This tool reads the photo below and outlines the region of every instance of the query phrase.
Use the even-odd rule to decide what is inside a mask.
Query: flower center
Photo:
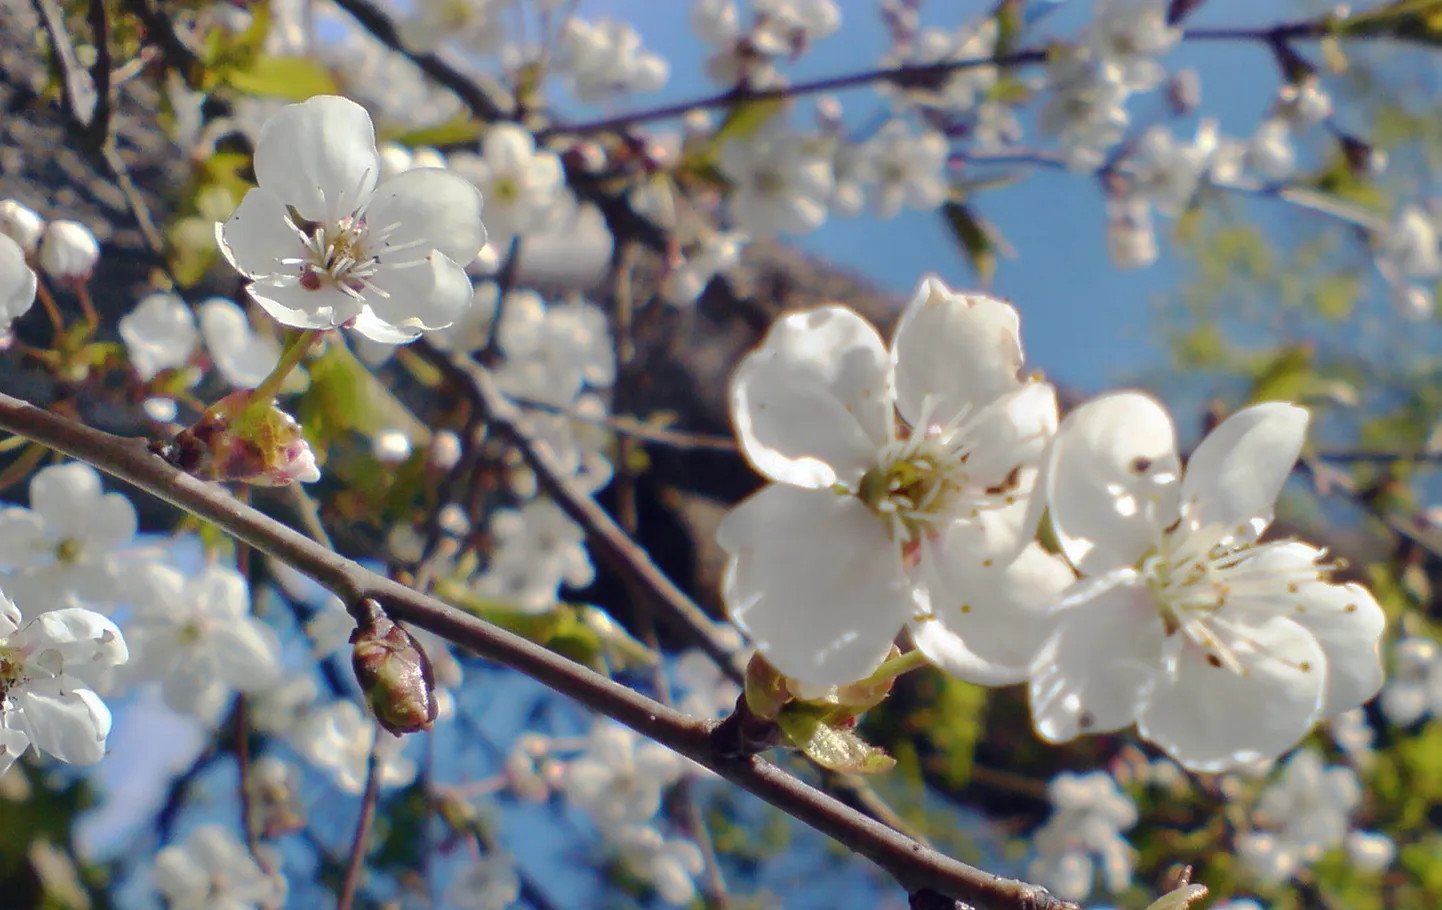
[[[83,547],[80,541],[73,538],[66,538],[57,545],[55,551],[55,557],[58,563],[71,564],[78,562],[83,554]]]
[[[0,645],[0,702],[4,699],[9,690],[25,680],[26,654],[18,648]]]
[[[332,286],[356,297],[368,287],[368,280],[377,273],[378,259],[367,252],[368,229],[364,216],[359,214],[329,223],[306,222],[293,209],[290,214],[290,223],[306,247],[306,256],[285,262],[299,267],[301,286],[309,290],[318,290],[326,286]]]
[[[1287,558],[1270,558],[1277,550],[1295,545],[1290,539],[1255,544],[1237,529],[1217,525],[1197,526],[1182,519],[1166,530],[1156,548],[1139,562],[1138,569],[1155,598],[1160,617],[1169,636],[1180,631],[1207,652],[1207,661],[1218,668],[1224,666],[1242,675],[1245,671],[1226,641],[1238,641],[1240,632],[1225,609],[1230,605],[1255,606],[1259,612],[1276,612],[1276,602],[1289,594],[1297,594],[1304,584],[1328,580],[1332,564]]]

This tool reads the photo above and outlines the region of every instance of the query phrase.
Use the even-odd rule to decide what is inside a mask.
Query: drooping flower
[[[1273,505],[1300,453],[1308,420],[1305,409],[1279,402],[1245,408],[1222,423],[1195,450],[1183,475],[1172,420],[1161,404],[1141,393],[1124,392],[1098,398],[1069,413],[1055,437],[1047,465],[1047,505],[1063,552],[1084,578],[1063,597],[1058,625],[1033,666],[1030,691],[1033,720],[1040,735],[1053,742],[1137,724],[1140,734],[1193,770],[1216,771],[1278,756],[1300,740],[1316,722],[1339,715],[1374,696],[1383,681],[1377,646],[1385,617],[1370,593],[1357,583],[1333,584],[1323,551],[1294,540],[1258,541],[1273,517]]]
[[[283,900],[286,890],[284,880],[267,875],[237,836],[226,827],[216,824],[205,824],[192,831],[183,844],[168,846],[156,854],[154,872],[157,887],[171,910],[255,910],[274,905]]]
[[[14,603],[0,593],[0,776],[31,746],[70,764],[92,764],[104,757],[106,740],[111,724],[111,713],[94,690],[105,686],[110,670],[128,661],[127,647],[117,627],[109,620],[89,610],[74,607],[41,613],[22,625],[22,615]]]
[[[466,180],[442,169],[419,168],[379,182],[381,166],[372,120],[362,106],[339,96],[318,96],[275,112],[262,128],[253,159],[258,186],[247,192],[236,212],[217,228],[217,239],[224,257],[250,282],[248,293],[277,321],[296,328],[324,329],[348,326],[377,342],[407,343],[426,331],[451,325],[471,303],[471,283],[464,270],[486,242],[480,195]]]
[[[32,477],[29,488],[30,509],[12,507],[0,511],[0,568],[11,573],[6,585],[31,614],[76,605],[104,609],[117,603],[118,575],[116,551],[132,543],[138,525],[133,506],[122,493],[104,493],[97,471],[79,462],[43,468]]]
[[[979,682],[1021,681],[1045,630],[1044,623],[1020,622],[1021,602],[1045,608],[1050,571],[1028,562],[1008,580],[1024,587],[1000,599],[987,596],[1004,588],[989,573],[1001,572],[1032,537],[1041,506],[1030,493],[1058,414],[1051,384],[1018,376],[1022,358],[1017,313],[1011,306],[988,296],[953,293],[934,277],[926,277],[903,315],[889,352],[875,330],[852,310],[835,305],[787,315],[774,325],[759,348],[744,359],[731,382],[731,410],[744,454],[773,483],[738,505],[722,523],[717,539],[730,558],[722,591],[730,617],[782,674],[816,686],[842,685],[862,679],[882,663],[900,630],[913,619],[918,646],[949,672]]]

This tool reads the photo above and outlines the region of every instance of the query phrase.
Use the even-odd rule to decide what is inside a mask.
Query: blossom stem
[[[36,288],[36,296],[46,311],[52,325],[55,335],[59,335],[63,333],[65,325],[65,321],[59,310],[54,298],[45,282],[37,279]]]
[[[246,410],[247,415],[269,408],[275,401],[287,378],[304,359],[316,341],[328,331],[323,329],[308,329],[300,332],[283,351],[279,360],[270,373],[252,392]]]
[[[894,679],[911,671],[927,665],[926,658],[918,648],[900,654],[885,661],[873,674],[856,684],[863,687],[878,685]]]

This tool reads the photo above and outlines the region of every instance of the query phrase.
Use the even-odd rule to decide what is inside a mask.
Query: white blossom
[[[256,910],[275,905],[285,898],[285,881],[266,874],[234,833],[222,825],[206,824],[194,829],[183,844],[169,846],[156,853],[154,871],[156,885],[170,910]]]
[[[486,570],[471,581],[471,589],[481,596],[501,600],[509,608],[529,612],[545,612],[557,603],[558,590],[562,584],[575,588],[586,587],[594,577],[594,568],[585,549],[585,531],[549,499],[535,499],[515,509],[497,510],[490,519],[489,530],[494,543],[490,551]]]
[[[1366,710],[1358,707],[1343,713],[1332,719],[1328,726],[1333,741],[1354,767],[1365,768],[1370,764],[1375,755],[1374,747],[1375,731],[1369,723]]]
[[[8,236],[0,233],[0,339],[8,339],[12,323],[26,313],[34,303],[38,284],[37,276],[27,263],[24,250]]]
[[[518,902],[522,884],[514,860],[506,854],[492,853],[466,865],[458,872],[445,889],[444,902],[447,906],[467,910],[504,910]]]
[[[1047,383],[1018,376],[1022,358],[1017,312],[988,295],[953,293],[935,276],[927,276],[903,314],[889,352],[874,329],[849,308],[829,306],[783,316],[735,371],[730,392],[731,413],[746,457],[772,483],[734,508],[717,531],[729,559],[722,591],[729,617],[780,672],[814,686],[842,685],[864,678],[879,666],[900,630],[910,622],[919,647],[947,671],[976,682],[1020,681],[1045,630],[1045,617],[1032,612],[1058,590],[1044,553],[1012,570],[1008,564],[1031,539],[1041,504],[1030,495],[1040,460],[1056,421],[1055,390]]]
[[[1178,142],[1169,130],[1159,125],[1148,128],[1139,139],[1134,150],[1125,160],[1124,168],[1133,178],[1133,191],[1142,194],[1163,216],[1176,217],[1186,209],[1209,169],[1211,156],[1217,145],[1216,123],[1208,121],[1202,124],[1194,141],[1190,143]]]
[[[482,140],[481,154],[455,153],[450,156],[450,169],[468,180],[480,190],[486,200],[485,219],[490,244],[503,255],[514,237],[540,234],[558,223],[570,203],[560,159],[554,152],[536,148],[533,134],[518,125],[501,122],[490,125]]]
[[[1073,410],[1061,424],[1048,457],[1046,488],[1049,511],[1062,550],[1083,577],[1062,599],[1058,626],[1033,666],[1030,693],[1033,722],[1043,738],[1055,742],[1137,724],[1140,734],[1192,770],[1217,771],[1275,757],[1293,746],[1316,724],[1371,699],[1383,682],[1377,647],[1385,616],[1368,590],[1354,583],[1333,584],[1321,550],[1293,540],[1258,542],[1303,444],[1309,414],[1291,403],[1266,403],[1241,410],[1219,425],[1194,451],[1183,475],[1172,418],[1158,402],[1138,392],[1105,395]]]
[[[171,566],[155,563],[143,563],[130,570],[127,583],[135,613],[128,622],[135,659],[129,668],[131,680],[159,680],[167,704],[174,710],[215,724],[234,691],[247,692],[267,689],[281,681],[278,638],[261,620],[250,615],[250,597],[245,577],[232,568],[211,562],[190,578]]]
[[[1029,877],[1064,899],[1082,902],[1092,893],[1096,875],[1100,873],[1105,889],[1113,894],[1123,892],[1131,883],[1135,858],[1134,851],[1121,833],[1135,825],[1138,817],[1136,806],[1107,773],[1099,771],[1083,775],[1062,772],[1048,784],[1047,793],[1053,809],[1052,817],[1032,836],[1036,854],[1029,868]]]
[[[903,120],[894,119],[887,122],[865,145],[873,180],[870,197],[873,212],[882,219],[896,217],[904,207],[926,211],[934,209],[946,200],[949,190],[945,174],[950,148],[944,135],[929,129],[914,134]]]
[[[69,282],[83,282],[89,278],[100,257],[99,243],[89,228],[77,222],[68,220],[55,220],[46,225],[39,247],[38,260],[42,269],[55,280]]]
[[[679,697],[677,704],[681,711],[702,719],[717,719],[731,713],[742,690],[717,664],[707,652],[699,648],[692,648],[684,651],[677,657],[674,670]],[[738,670],[743,672],[754,650],[746,647],[740,634],[729,624],[716,624],[712,630],[712,637],[728,651],[732,653],[732,664]]]
[[[996,17],[986,17],[962,25],[953,31],[932,27],[922,29],[916,38],[915,45],[906,56],[889,55],[882,60],[884,66],[910,65],[921,67],[965,61],[979,61],[994,57],[999,30]],[[901,106],[914,104],[941,109],[954,114],[965,113],[976,109],[996,82],[998,68],[989,63],[959,67],[934,88],[903,88],[883,83],[878,89],[884,94],[893,95]]]
[[[662,793],[680,778],[683,768],[682,759],[669,749],[611,721],[601,719],[591,730],[584,754],[570,762],[565,768],[564,789],[568,804],[585,811],[603,832],[614,833],[626,827],[648,823],[660,810]]]
[[[255,388],[266,378],[279,362],[281,347],[278,339],[255,331],[242,308],[226,298],[212,298],[198,305],[200,332],[216,368],[227,382],[238,388]]]
[[[631,873],[650,884],[665,903],[677,906],[690,905],[696,897],[695,878],[701,874],[704,868],[703,856],[696,844],[689,840],[677,837],[667,838],[650,825],[633,825],[621,829],[614,834],[613,841],[620,860]]]
[[[841,25],[841,12],[834,0],[752,0],[752,8],[760,23],[753,34],[753,39],[770,53],[785,54],[807,43],[826,38],[835,33]]]
[[[690,21],[692,29],[701,41],[712,46],[723,46],[736,40],[741,32],[735,0],[693,0],[691,8]]]
[[[505,44],[507,36],[503,15],[506,7],[513,5],[514,0],[420,0],[411,7],[411,14],[398,23],[399,36],[406,49],[418,53],[431,53],[444,44],[453,43],[473,53],[487,54],[499,51]]]
[[[673,305],[684,306],[695,303],[715,276],[727,274],[739,264],[743,248],[750,240],[746,234],[736,231],[714,231],[707,233],[684,250],[684,260],[663,277],[660,293],[665,300]]]
[[[1119,81],[1127,90],[1135,92],[1147,91],[1159,85],[1165,77],[1165,70],[1156,59],[1172,49],[1181,39],[1181,29],[1167,24],[1169,2],[1165,0],[1099,0],[1094,9],[1092,22],[1083,35],[1083,41],[1102,65],[1116,70]]]
[[[1294,173],[1296,166],[1296,153],[1292,140],[1291,128],[1287,121],[1279,118],[1270,118],[1260,123],[1247,146],[1245,163],[1247,167],[1256,172],[1263,180],[1273,183],[1285,181]]]
[[[1385,858],[1376,856],[1379,843],[1371,835],[1361,840],[1351,838],[1352,818],[1362,802],[1361,784],[1354,769],[1341,765],[1325,767],[1320,753],[1308,748],[1296,752],[1284,765],[1280,777],[1261,794],[1251,818],[1258,830],[1237,835],[1237,852],[1244,865],[1262,882],[1279,882],[1291,878],[1333,850],[1346,847],[1350,839],[1365,859],[1381,859],[1384,867],[1392,858],[1384,848]]]
[[[296,749],[314,766],[328,772],[336,786],[344,792],[355,795],[364,791],[371,748],[376,744],[377,724],[352,701],[336,701],[326,707],[314,710],[299,721],[290,734]],[[379,779],[381,788],[407,786],[418,773],[415,763],[400,754],[405,740],[387,735],[381,738],[378,745]]]
[[[464,270],[486,242],[479,194],[469,183],[444,170],[423,167],[379,183],[380,161],[373,124],[364,108],[345,98],[322,95],[283,108],[268,119],[256,144],[254,165],[258,186],[247,192],[233,216],[217,228],[217,240],[226,259],[249,281],[248,292],[277,322],[297,328],[324,329],[348,326],[375,340],[401,344],[454,322],[471,302],[471,284]]]
[[[1134,269],[1149,266],[1157,260],[1159,253],[1156,233],[1148,199],[1144,196],[1133,193],[1124,194],[1107,200],[1107,242],[1109,255],[1114,265],[1121,269]]]
[[[42,217],[31,209],[14,199],[0,200],[0,235],[4,235],[15,242],[25,255],[33,254],[37,249],[45,227],[45,223]]]
[[[31,614],[74,605],[108,609],[118,601],[119,572],[116,552],[132,543],[138,525],[134,508],[122,493],[104,493],[98,472],[87,465],[77,462],[43,468],[30,479],[29,492],[30,509],[11,507],[0,511],[0,568],[10,573],[6,585]]]
[[[1104,162],[1107,151],[1122,139],[1130,120],[1124,105],[1130,93],[1119,67],[1099,64],[1086,55],[1074,51],[1056,55],[1048,65],[1047,84],[1050,90],[1039,114],[1039,123],[1043,132],[1057,138],[1069,169],[1079,172],[1093,172]]]
[[[572,404],[585,387],[600,388],[611,386],[615,379],[615,355],[605,314],[593,303],[580,299],[549,304],[536,292],[525,288],[508,292],[501,303],[500,321],[496,328],[497,341],[506,360],[493,371],[497,385],[509,395],[522,401],[564,408]]]
[[[1381,694],[1380,707],[1387,719],[1397,725],[1410,725],[1428,716],[1442,715],[1442,650],[1434,640],[1418,637],[1406,637],[1394,644],[1392,655],[1393,670]]]
[[[628,23],[606,18],[590,22],[573,15],[566,22],[560,36],[556,65],[569,76],[570,93],[581,103],[598,103],[619,94],[655,92],[664,86],[669,76],[669,66],[661,55],[642,49],[641,35]]]
[[[770,121],[749,137],[732,139],[721,146],[718,158],[719,168],[732,185],[728,208],[736,227],[755,237],[770,237],[780,233],[806,233],[820,226],[826,219],[828,202],[833,188],[834,174],[825,143],[798,131],[782,117]]]
[[[1294,132],[1301,132],[1324,121],[1333,114],[1332,99],[1322,86],[1320,79],[1315,76],[1307,76],[1299,82],[1285,84],[1279,90],[1277,108],[1279,116],[1285,120]]]
[[[31,746],[69,764],[92,764],[104,757],[106,740],[111,726],[111,714],[94,689],[106,687],[109,670],[128,661],[128,650],[118,628],[107,618],[81,608],[52,609],[24,622],[19,608],[0,593],[0,776]]]
[[[129,313],[120,319],[118,329],[132,364],[142,381],[148,381],[164,370],[185,366],[200,340],[191,309],[179,296],[167,293],[154,293],[147,296]]]

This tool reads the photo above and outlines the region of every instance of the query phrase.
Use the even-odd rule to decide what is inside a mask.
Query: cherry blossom
[[[554,152],[537,148],[530,132],[514,124],[501,122],[491,125],[483,137],[480,155],[457,153],[450,155],[449,165],[452,172],[464,177],[480,190],[486,201],[486,225],[490,244],[503,254],[513,238],[542,232],[555,225],[570,203],[560,159]]]
[[[703,854],[694,842],[678,837],[668,838],[655,828],[648,825],[636,825],[623,828],[616,832],[613,839],[619,858],[630,872],[650,884],[665,902],[678,906],[689,906],[696,896],[694,879],[702,873],[704,866]]]
[[[265,873],[239,838],[226,827],[218,824],[205,824],[193,830],[183,844],[169,846],[156,853],[154,871],[156,885],[171,910],[260,910],[283,901],[286,890],[284,880]]]
[[[108,619],[88,610],[75,607],[44,612],[26,622],[15,604],[0,593],[0,776],[31,746],[69,764],[92,764],[104,757],[106,740],[111,726],[111,713],[94,690],[106,687],[110,670],[128,661],[128,651],[119,629]]]
[[[731,215],[737,227],[756,237],[769,237],[779,233],[806,233],[820,226],[826,219],[828,201],[833,190],[834,174],[823,143],[798,131],[782,117],[770,121],[752,136],[727,142],[720,147],[718,166],[732,185],[729,201]]]
[[[1377,648],[1385,617],[1371,594],[1357,583],[1333,584],[1323,552],[1296,540],[1258,542],[1303,444],[1309,413],[1289,403],[1267,403],[1244,409],[1220,424],[1195,450],[1183,475],[1172,420],[1160,403],[1140,393],[1124,392],[1101,397],[1071,411],[1058,430],[1048,459],[1046,487],[1049,511],[1063,552],[1083,577],[1062,599],[1058,625],[1033,665],[1029,699],[1037,732],[1052,742],[1137,724],[1140,733],[1192,770],[1217,771],[1275,757],[1295,744],[1319,721],[1335,716],[1373,697],[1383,681]]]
[[[462,868],[446,887],[444,898],[445,905],[463,910],[505,910],[516,903],[520,895],[521,883],[514,859],[506,854],[492,853],[478,859]]]
[[[138,524],[133,506],[123,494],[103,492],[99,474],[86,464],[70,463],[41,469],[32,477],[29,487],[30,509],[11,507],[0,511],[0,568],[10,573],[6,585],[32,614],[74,605],[104,609],[112,606],[119,600],[117,551],[131,544]]]
[[[804,683],[825,686],[855,682],[877,669],[901,629],[916,616],[917,645],[948,671],[977,682],[1021,681],[1045,624],[1019,620],[1020,604],[1044,604],[1047,598],[1028,591],[994,600],[1002,578],[990,575],[1017,555],[1033,535],[1041,503],[1030,495],[1044,448],[1056,424],[1055,392],[1048,383],[1018,376],[1022,358],[1018,318],[1012,306],[985,295],[956,293],[928,275],[903,314],[889,352],[874,329],[849,308],[829,306],[783,316],[736,370],[731,387],[731,411],[745,456],[772,483],[733,509],[718,530],[718,541],[730,557],[722,589],[729,615],[779,671]],[[1019,584],[1049,585],[1048,572],[1029,563],[1008,578]]]
[[[492,515],[489,528],[494,544],[489,554],[486,570],[470,581],[470,588],[480,596],[498,599],[509,608],[527,612],[545,612],[556,605],[561,584],[577,589],[589,585],[594,577],[594,569],[585,546],[585,532],[550,499],[537,499],[514,509],[499,510]]]
[[[1150,90],[1160,84],[1166,72],[1157,59],[1172,49],[1182,37],[1181,29],[1168,24],[1168,0],[1099,0],[1094,9],[1093,22],[1083,35],[1083,40],[1102,66],[1115,70],[1122,85],[1129,91],[1137,92]]]
[[[8,339],[12,323],[26,313],[34,303],[37,289],[37,276],[27,263],[24,251],[14,240],[4,234],[0,234],[0,339]]]
[[[0,200],[0,234],[8,237],[17,244],[25,255],[33,254],[38,248],[45,226],[43,218],[36,212],[13,199]]]
[[[1091,894],[1097,873],[1101,875],[1106,890],[1114,894],[1122,892],[1131,884],[1135,852],[1121,833],[1136,825],[1138,813],[1135,803],[1119,789],[1109,773],[1098,771],[1082,775],[1066,772],[1057,776],[1047,785],[1047,795],[1053,810],[1052,817],[1032,836],[1036,854],[1027,871],[1030,877],[1064,899],[1082,901]]]
[[[315,710],[298,721],[291,735],[297,750],[315,766],[328,772],[336,786],[346,793],[357,795],[364,790],[370,753],[373,745],[377,745],[380,785],[385,788],[404,786],[414,780],[417,770],[416,763],[400,754],[405,740],[387,735],[376,741],[378,726],[356,703],[348,701],[337,701],[326,707]]]
[[[130,361],[142,381],[148,381],[164,370],[185,366],[200,340],[194,317],[187,303],[174,294],[156,293],[147,296],[129,313],[119,320],[119,332],[126,345]]]
[[[506,7],[513,5],[514,0],[423,0],[413,5],[411,15],[400,22],[398,28],[400,38],[406,49],[419,53],[431,53],[445,43],[454,43],[474,53],[494,53],[504,46],[507,35],[502,15]]]
[[[370,116],[355,102],[336,96],[319,96],[283,108],[268,119],[257,141],[254,162],[258,185],[247,193],[230,219],[217,227],[217,239],[224,257],[249,281],[248,292],[277,322],[297,328],[324,329],[348,326],[377,341],[404,343],[454,322],[471,302],[471,284],[464,271],[487,240],[481,220],[481,196],[465,181],[445,170],[422,167],[379,183],[380,160]]]
[[[128,583],[135,612],[128,625],[136,658],[129,667],[131,680],[159,680],[167,704],[175,710],[215,724],[233,692],[262,691],[281,682],[278,639],[262,621],[250,615],[250,600],[246,578],[233,569],[212,563],[190,578],[173,567],[157,563],[143,563],[129,572]]]
[[[890,120],[865,144],[875,180],[872,186],[871,203],[873,211],[879,218],[893,218],[905,207],[922,210],[936,209],[947,197],[949,189],[945,176],[949,145],[944,136],[933,129],[914,134],[902,120]]]
[[[1392,649],[1392,673],[1381,693],[1380,706],[1385,717],[1394,724],[1409,725],[1429,716],[1442,715],[1442,650],[1434,640],[1418,637],[1406,637],[1397,642]]]
[[[257,387],[275,367],[280,358],[281,348],[279,341],[272,336],[260,334],[253,329],[242,308],[226,298],[212,298],[201,303],[197,309],[201,334],[216,368],[224,379],[234,387],[248,389]],[[304,376],[298,369],[292,376]]]
[[[570,16],[561,32],[556,64],[570,76],[570,92],[578,101],[596,103],[624,93],[653,92],[661,90],[669,76],[669,65],[660,55],[641,49],[641,35],[630,24],[605,18],[589,22],[577,16]]]
[[[682,759],[675,753],[615,723],[603,720],[593,727],[587,741],[586,753],[568,764],[565,773],[565,792],[568,803],[585,811],[602,831],[613,832],[650,821],[660,809],[662,792],[680,778],[683,768]]]

